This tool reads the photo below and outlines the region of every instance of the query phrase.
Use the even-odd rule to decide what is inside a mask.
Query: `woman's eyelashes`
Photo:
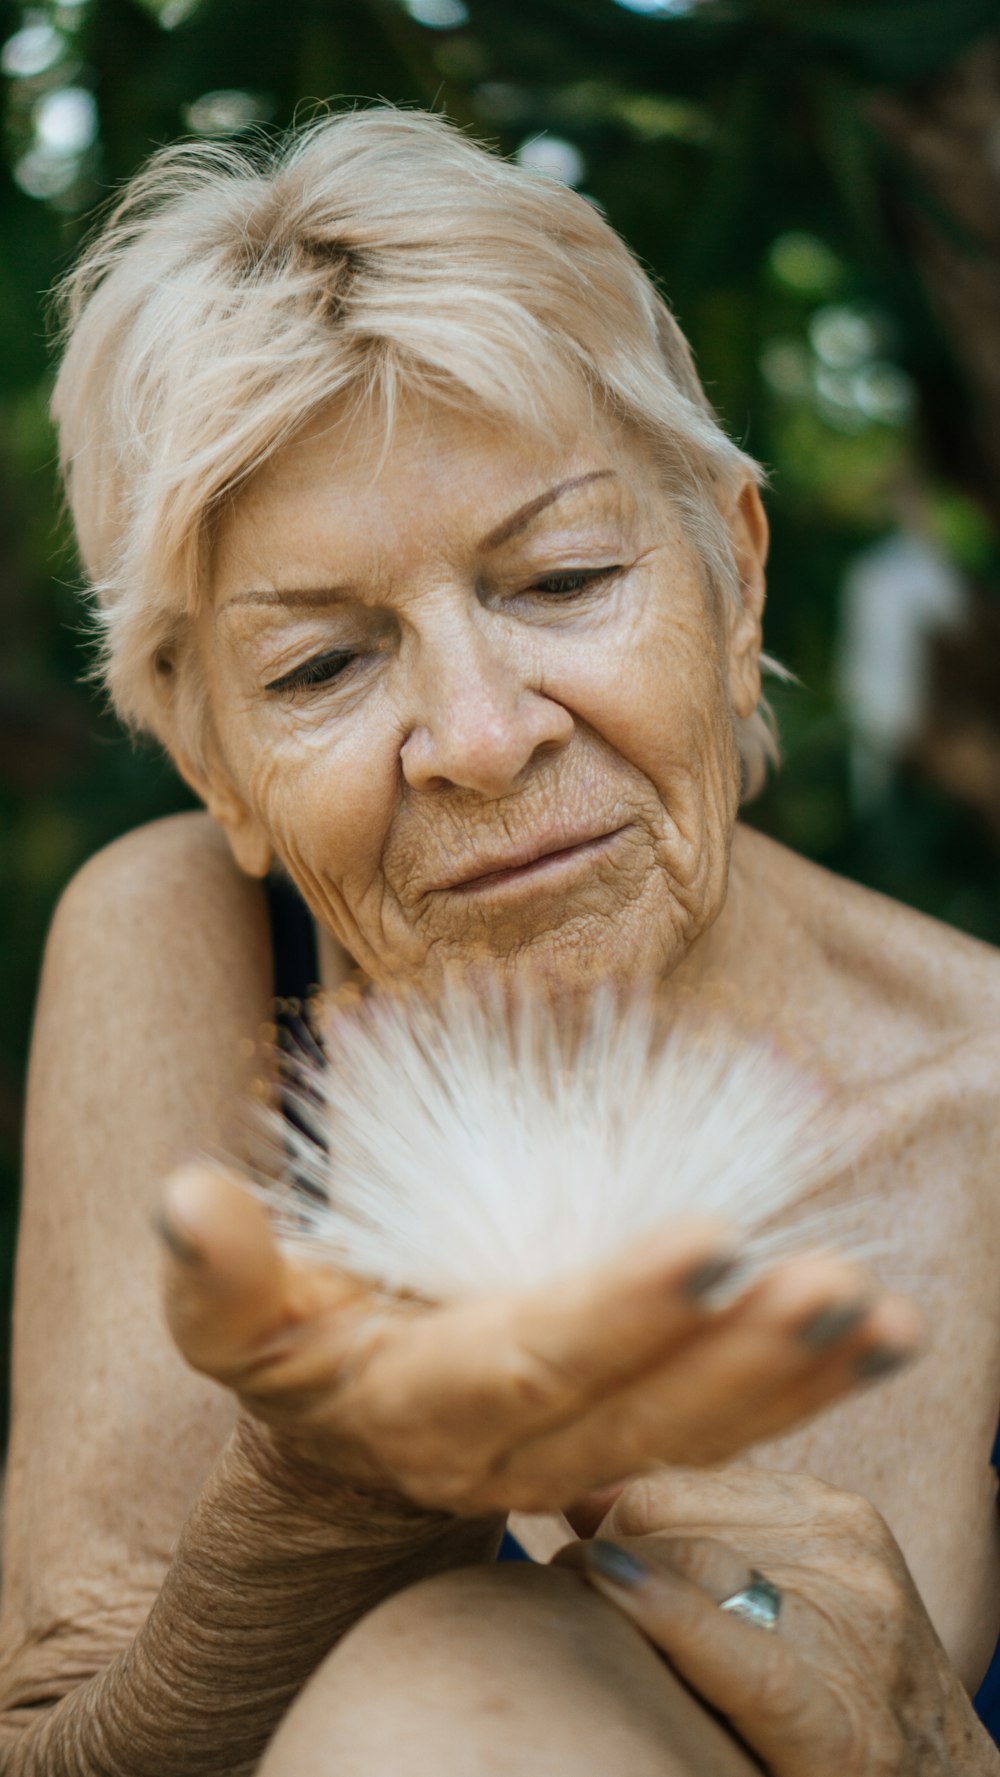
[[[340,649],[325,651],[265,684],[265,690],[269,692],[283,692],[308,689],[327,684],[341,677],[357,657],[355,653]]]
[[[556,597],[568,597],[594,589],[620,571],[619,563],[595,568],[568,570],[539,577],[533,583],[529,590]]]

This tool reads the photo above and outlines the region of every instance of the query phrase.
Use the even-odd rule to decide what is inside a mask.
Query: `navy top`
[[[296,1041],[302,1029],[301,1009],[319,982],[318,955],[314,923],[304,903],[289,879],[275,875],[267,878],[265,884],[272,938],[274,981],[276,1003],[275,1023]],[[988,1670],[973,1700],[975,1711],[995,1742],[1000,1746],[1000,1645],[999,1641]],[[506,1530],[497,1556],[500,1561],[532,1560]],[[991,1456],[992,1465],[1000,1476],[1000,1429]],[[294,1115],[294,1106],[288,1105],[285,1114]]]
[[[1000,1747],[1000,1642],[998,1642],[986,1673],[973,1700],[977,1714],[996,1744]],[[992,1466],[1000,1478],[1000,1429],[998,1429],[991,1457]]]
[[[274,873],[265,878],[264,885],[272,940],[273,978],[276,1003],[276,1023],[289,1030],[289,1021],[301,1008],[319,984],[318,950],[314,923],[304,902],[287,876]]]

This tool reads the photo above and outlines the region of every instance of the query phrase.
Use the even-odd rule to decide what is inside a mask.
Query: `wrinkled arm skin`
[[[237,1777],[253,1771],[286,1708],[322,1658],[355,1621],[381,1599],[421,1577],[494,1556],[500,1523],[457,1519],[412,1508],[399,1499],[322,1486],[313,1496],[264,1457],[253,1429],[241,1424],[209,1478],[186,1525],[159,1595],[135,1640],[102,1670],[51,1705],[10,1708],[0,1722],[0,1768],[6,1777],[211,1777]],[[16,1697],[17,1660],[6,1677]]]

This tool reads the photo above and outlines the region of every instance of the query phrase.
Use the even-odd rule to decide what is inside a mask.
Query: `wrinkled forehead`
[[[581,401],[580,412],[533,426],[492,415],[480,407],[407,396],[390,413],[365,413],[340,401],[326,408],[268,461],[221,511],[214,531],[212,580],[216,593],[247,572],[292,572],[322,545],[354,558],[405,560],[413,552],[496,549],[540,527],[571,532],[596,524],[627,526],[656,511],[662,524],[671,520],[670,483],[652,449],[629,426]]]

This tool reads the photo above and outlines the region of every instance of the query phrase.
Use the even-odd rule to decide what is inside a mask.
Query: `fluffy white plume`
[[[451,986],[436,1001],[378,996],[327,1012],[321,1027],[322,1051],[308,1039],[286,1063],[286,1102],[294,1105],[295,1123],[273,1110],[264,1113],[272,1153],[256,1176],[283,1239],[390,1287],[436,1301],[480,1291],[535,1285],[602,1260],[675,1216],[718,1212],[744,1234],[750,1270],[757,1271],[790,1245],[827,1238],[836,1216],[800,1207],[850,1159],[833,1135],[823,1090],[768,1041],[740,1034],[730,1023],[688,1015],[667,1023],[650,995],[597,991],[582,1010],[561,1008],[545,995]]]

